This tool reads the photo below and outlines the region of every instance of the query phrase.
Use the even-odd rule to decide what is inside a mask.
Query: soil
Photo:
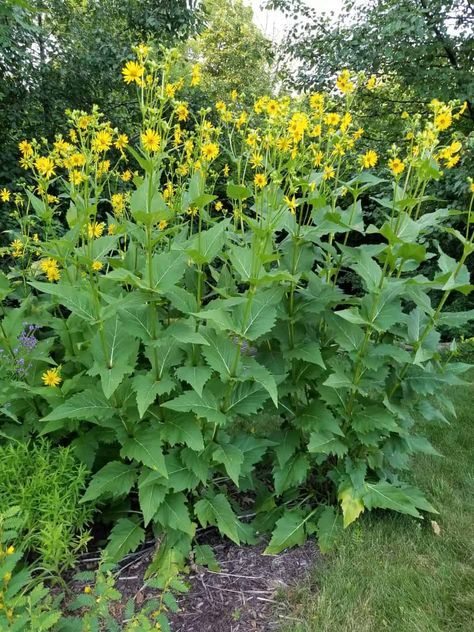
[[[253,546],[238,546],[229,541],[222,541],[211,532],[204,538],[200,538],[200,544],[211,544],[221,572],[212,571],[202,566],[192,565],[190,574],[184,578],[190,587],[189,592],[177,598],[181,611],[170,616],[171,628],[175,632],[268,632],[277,630],[283,622],[295,624],[299,621],[288,615],[286,604],[288,591],[307,579],[313,566],[320,561],[320,554],[314,542],[310,541],[303,546],[287,550],[275,556],[263,556],[264,544]],[[149,598],[156,596],[156,591],[145,588],[143,578],[154,552],[154,543],[140,551],[127,557],[122,565],[116,580],[116,586],[122,593],[123,601],[113,604],[113,614],[120,622],[126,602],[132,597],[138,607]],[[84,560],[81,570],[95,565]]]

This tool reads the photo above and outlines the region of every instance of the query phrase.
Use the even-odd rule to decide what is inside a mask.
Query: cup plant
[[[373,80],[343,70],[332,93],[260,98],[248,112],[237,94],[195,113],[184,96],[200,83],[200,65],[191,66],[174,51],[165,51],[156,59],[148,46],[140,45],[122,70],[125,82],[136,91],[143,124],[131,140],[105,120],[99,110],[68,112],[69,131],[48,146],[44,140],[21,141],[21,163],[33,183],[22,193],[3,188],[2,197],[18,218],[18,229],[2,252],[13,265],[1,278],[2,437],[44,436],[70,446],[94,473],[83,500],[106,504],[118,516],[106,551],[113,561],[139,546],[149,525],[160,538],[162,563],[184,564],[198,527],[213,526],[236,543],[254,542],[257,533],[272,533],[266,551],[273,554],[316,533],[322,550],[329,548],[339,529],[352,523],[365,509],[390,509],[416,517],[435,510],[409,480],[410,461],[419,453],[437,453],[422,433],[424,423],[446,423],[453,410],[445,387],[460,383],[468,365],[440,356],[438,327],[468,322],[473,312],[454,313],[443,310],[452,293],[472,291],[466,261],[473,251],[472,200],[468,210],[443,209],[429,194],[430,184],[458,162],[463,147],[448,129],[465,106],[434,101],[423,115],[406,116],[406,135],[383,161],[369,146],[353,114],[359,92],[374,88]],[[456,261],[441,250],[444,231],[459,239],[460,258]],[[363,212],[369,196],[379,204],[381,221],[370,225]],[[32,326],[38,343],[28,350],[21,341]],[[448,226],[452,216],[465,220],[463,233]],[[347,281],[349,273],[359,281],[353,287]]]

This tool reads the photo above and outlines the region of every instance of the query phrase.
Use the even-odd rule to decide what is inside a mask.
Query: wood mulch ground
[[[308,577],[312,567],[320,560],[320,554],[314,542],[310,541],[302,546],[285,551],[275,556],[263,556],[264,544],[253,546],[238,546],[229,541],[216,538],[212,532],[204,540],[200,537],[200,543],[211,544],[221,572],[212,571],[202,566],[192,565],[190,573],[184,579],[190,586],[189,592],[179,597],[180,611],[170,617],[173,632],[265,632],[276,631],[282,623],[298,622],[287,613],[285,594]],[[118,621],[122,621],[122,613],[126,602],[133,597],[138,607],[148,599],[157,595],[155,591],[144,587],[143,577],[153,555],[153,544],[143,550],[126,558],[117,576],[116,587],[122,592],[123,600],[113,605],[114,615]]]

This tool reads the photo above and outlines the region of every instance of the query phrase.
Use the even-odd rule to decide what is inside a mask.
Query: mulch
[[[269,632],[278,630],[283,623],[296,625],[299,621],[288,613],[286,596],[288,592],[309,577],[310,570],[322,559],[314,541],[309,541],[303,546],[287,550],[275,556],[263,556],[264,544],[252,546],[238,546],[229,541],[218,538],[211,531],[208,537],[200,538],[200,543],[211,544],[221,572],[212,571],[205,567],[192,564],[190,573],[183,578],[190,587],[189,592],[178,597],[180,611],[170,616],[172,632]],[[148,599],[156,596],[156,591],[145,587],[143,578],[146,570],[152,559],[155,547],[153,543],[148,547],[127,557],[116,578],[116,586],[123,595],[122,601],[113,604],[113,615],[118,621],[122,620],[123,609],[130,598],[134,599],[138,607]],[[93,564],[80,565],[91,568]]]

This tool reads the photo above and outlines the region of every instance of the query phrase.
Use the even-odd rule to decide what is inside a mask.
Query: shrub
[[[447,313],[442,309],[452,292],[471,292],[466,260],[473,250],[470,211],[465,234],[449,229],[462,245],[460,261],[425,246],[427,237],[457,211],[444,208],[424,214],[427,187],[459,159],[461,144],[444,134],[460,106],[433,101],[429,116],[407,118],[407,143],[393,149],[383,174],[392,184],[391,198],[376,196],[381,179],[370,172],[380,159],[372,149],[358,150],[362,132],[349,112],[363,79],[344,71],[337,80],[337,94],[258,99],[251,114],[241,107],[238,94],[215,105],[216,127],[206,109],[192,117],[187,103],[178,100],[182,86],[199,84],[199,67],[188,68],[171,50],[159,65],[142,45],[124,69],[125,80],[136,87],[143,124],[134,147],[96,111],[69,113],[69,138],[58,136],[52,149],[35,140],[21,143],[22,163],[36,182],[17,203],[20,228],[9,252],[16,264],[1,283],[5,303],[2,330],[4,357],[5,434],[15,431],[15,422],[70,444],[95,473],[82,501],[111,501],[119,517],[106,552],[114,561],[139,545],[150,522],[180,560],[189,548],[197,526],[213,525],[237,543],[253,541],[256,532],[274,531],[266,552],[275,553],[317,531],[322,549],[329,546],[342,521],[334,504],[340,504],[345,527],[367,509],[388,508],[415,516],[435,509],[402,476],[414,454],[434,451],[414,420],[445,422],[450,406],[442,386],[462,383],[463,363],[445,363],[438,350],[439,325],[467,323],[472,313]],[[26,372],[18,371],[22,322],[33,322],[38,343],[25,356]],[[361,200],[370,194],[381,208],[381,223],[366,225]],[[356,294],[340,280],[355,274],[361,287]],[[239,518],[250,499],[255,517],[251,524]],[[438,263],[431,278],[419,271],[427,259]],[[216,183],[227,191],[224,200],[213,195]],[[58,218],[68,222],[63,232]]]
[[[70,447],[54,447],[47,441],[41,440],[22,443],[16,441],[0,446],[0,507],[18,506],[23,517],[22,525],[18,530],[18,540],[12,540],[13,544],[18,547],[21,541],[23,548],[39,553],[43,565],[57,573],[74,563],[77,552],[85,546],[89,539],[89,534],[85,527],[91,520],[94,506],[79,503],[87,485],[88,469],[75,458]]]

